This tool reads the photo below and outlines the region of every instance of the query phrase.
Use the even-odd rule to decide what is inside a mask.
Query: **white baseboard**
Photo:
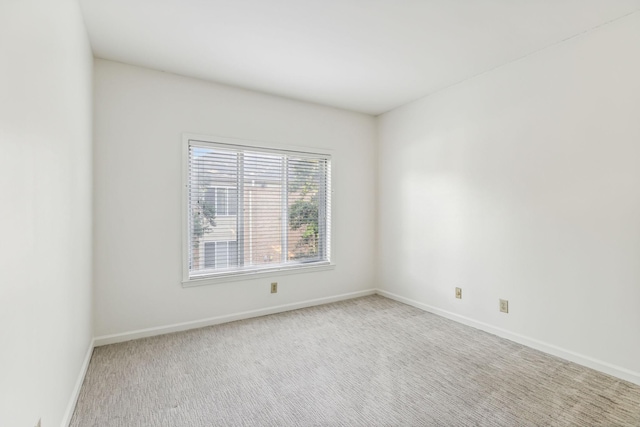
[[[73,390],[64,415],[61,425],[61,427],[68,427],[71,421],[76,405],[86,374],[91,358],[93,352],[95,340],[92,339],[86,354]]]
[[[605,362],[528,337],[500,328],[451,312],[434,307],[378,288],[375,292],[380,295],[415,307],[420,309],[449,319],[504,338],[526,346],[561,358],[587,367],[638,385],[640,385],[640,373],[636,372]]]
[[[95,347],[116,343],[142,338],[182,331],[214,325],[261,316],[294,310],[344,300],[375,294],[377,289],[369,289],[367,290],[354,292],[281,305],[254,310],[225,315],[199,320],[138,330],[116,334],[100,336],[94,338],[94,343]]]

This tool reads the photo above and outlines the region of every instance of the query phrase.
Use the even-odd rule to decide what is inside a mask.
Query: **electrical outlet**
[[[271,293],[277,293],[278,291],[278,283],[276,282],[272,282],[271,285]]]
[[[455,290],[455,296],[457,299],[461,299],[462,297],[462,289],[458,287],[456,287]]]
[[[508,305],[508,300],[499,299],[499,305],[500,311],[504,313],[508,313],[509,312]]]

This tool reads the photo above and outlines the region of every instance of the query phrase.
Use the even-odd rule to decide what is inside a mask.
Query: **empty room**
[[[0,427],[419,426],[640,426],[640,0],[236,0],[0,0]]]

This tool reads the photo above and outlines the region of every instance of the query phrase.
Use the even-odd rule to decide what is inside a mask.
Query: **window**
[[[276,270],[291,270],[306,267],[330,266],[331,184],[331,160],[329,154],[286,150],[237,144],[222,138],[216,141],[186,138],[185,143],[185,226],[186,230],[184,248],[185,282],[211,278],[251,274]]]
[[[222,269],[237,266],[237,241],[204,241],[204,269]]]
[[[205,201],[215,207],[216,216],[235,216],[237,213],[237,188],[215,187],[206,188]]]

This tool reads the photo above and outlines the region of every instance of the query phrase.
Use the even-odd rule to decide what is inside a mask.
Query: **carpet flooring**
[[[161,427],[256,426],[640,426],[640,387],[380,296],[375,295],[311,308],[95,348],[71,423],[71,427],[157,426]]]

